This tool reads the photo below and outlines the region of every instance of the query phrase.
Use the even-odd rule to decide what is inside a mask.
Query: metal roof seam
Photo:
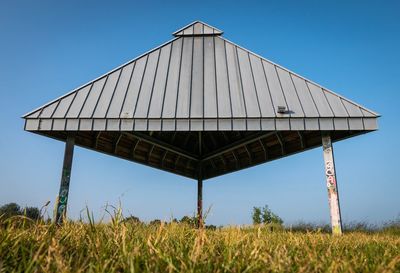
[[[246,52],[247,53],[246,55],[248,58],[250,70],[252,77],[252,82],[253,84],[256,97],[258,109],[260,120],[260,129],[261,127],[261,120],[262,114],[259,100],[257,87],[256,86],[253,70],[251,62],[249,53],[247,52]]]
[[[96,110],[97,107],[101,97],[103,93],[104,89],[107,84],[109,77],[112,74],[108,75],[107,76],[105,80],[104,84],[101,89],[99,96],[98,96],[94,107],[91,114],[90,118],[93,118],[94,114],[95,114]]]
[[[224,47],[225,61],[227,77],[228,93],[229,94],[230,108],[231,118],[233,115],[232,105],[231,92],[229,76],[228,67],[227,58],[226,45],[226,41],[223,41]],[[233,128],[233,122],[231,119],[231,128]]]
[[[216,101],[216,116],[219,117],[219,113],[218,98],[218,84],[217,73],[216,56],[216,50],[215,41],[215,37],[213,37],[213,48],[214,72],[215,91]],[[219,126],[218,122],[217,125],[217,131],[219,127]]]
[[[271,102],[272,108],[273,106],[272,112],[273,112],[275,117],[277,117],[276,111],[275,109],[276,105],[275,107],[272,96],[270,89],[270,87],[266,73],[265,68],[263,62],[263,60],[261,59],[259,59],[263,70],[263,74],[265,79],[268,91],[268,92]]]
[[[248,118],[246,102],[246,98],[245,98],[243,85],[242,76],[238,54],[237,47],[234,47],[235,51],[235,57],[237,65],[239,77],[240,87],[240,92],[243,99],[243,103],[245,112],[245,117]],[[247,121],[246,123],[246,131],[247,129]]]
[[[291,108],[290,110],[289,105],[286,98],[285,92],[283,88],[279,74],[277,70],[277,68],[274,64],[274,70],[275,72],[279,83],[280,89],[283,95],[284,100],[286,105],[286,109],[288,110],[289,118],[292,116],[291,112]],[[277,109],[274,109],[274,111],[277,111]]]
[[[111,97],[108,103],[107,109],[104,114],[104,118],[105,116],[106,118],[108,113],[112,102],[116,91],[122,74],[123,70],[126,67],[122,68],[121,69],[121,70],[118,76],[118,78],[113,91],[111,95]]]
[[[323,88],[322,87],[322,92],[326,100],[333,115],[333,117],[336,117],[335,111],[333,109],[330,102],[327,97]]]
[[[133,116],[134,118],[136,113],[137,107],[137,105],[139,101],[140,95],[142,89],[142,85],[146,74],[148,61],[149,59],[149,54],[146,59],[145,65],[141,79],[140,85],[138,91],[138,93],[136,97],[136,101],[134,105],[134,109],[132,109],[133,111]]]
[[[77,117],[80,117],[81,113],[88,98],[94,85],[94,84],[93,82],[90,86],[89,91],[88,91],[82,104],[77,115]],[[79,92],[78,90],[77,92]]]
[[[202,38],[202,97],[201,95],[202,101],[202,111],[201,115],[203,120],[202,123],[202,127],[204,130],[204,125],[205,107],[205,40],[206,39]],[[203,34],[204,32],[204,26],[203,24],[202,28]]]
[[[192,116],[192,101],[193,83],[193,78],[194,60],[194,44],[195,40],[193,36],[192,39],[192,45],[191,62],[191,67],[190,80],[189,95],[188,104],[189,102],[188,115],[190,119]],[[191,124],[189,121],[189,131],[191,128]]]
[[[133,64],[132,70],[130,76],[127,87],[124,94],[124,97],[121,104],[119,113],[118,117],[122,117],[123,106],[124,106],[128,91],[130,88],[131,83],[134,72],[134,71],[136,67],[137,62],[135,61]]]
[[[50,118],[52,118],[58,107],[61,101],[62,100],[58,100],[56,105],[52,112],[51,111]],[[46,108],[42,108],[42,110],[39,116],[40,119],[43,112],[43,110]]]
[[[74,92],[76,93],[73,93],[73,97],[74,96],[71,102],[70,102],[68,107],[66,111],[65,112],[64,116],[63,116],[65,119],[73,103],[74,102],[78,92]]]
[[[307,81],[305,81],[305,84],[312,100],[314,104],[316,110],[318,114],[318,117],[321,117],[321,114],[318,108],[312,93],[309,86]]]
[[[184,43],[185,39],[182,38],[182,43],[180,56],[180,60],[178,72],[177,89],[176,96],[175,111],[174,116],[175,120],[177,116],[177,112],[178,102],[179,93],[180,87],[179,89],[180,83],[180,79],[182,66],[183,52]],[[175,129],[177,125],[175,121]]]
[[[163,115],[165,101],[165,98],[167,90],[168,78],[169,75],[171,62],[172,52],[174,44],[172,43],[170,47],[170,50],[168,60],[166,76],[164,88],[162,101],[160,115],[160,119]],[[163,122],[161,125],[161,130],[163,127]]]
[[[149,118],[149,113],[152,99],[154,90],[154,88],[157,76],[158,69],[159,67],[159,63],[161,55],[161,48],[160,51],[158,55],[156,67],[153,79],[152,87],[151,88],[151,92],[149,100],[147,109],[146,118]]]
[[[289,73],[289,76],[291,80],[291,82],[293,86],[299,102],[301,108],[303,113],[303,116],[306,117],[306,115],[304,109],[304,108],[301,101],[296,87],[293,80],[292,75],[293,74]]]

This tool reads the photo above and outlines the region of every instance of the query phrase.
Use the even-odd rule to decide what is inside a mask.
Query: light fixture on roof
[[[286,106],[278,106],[277,111],[277,112],[281,114],[285,114],[287,111],[286,110]]]

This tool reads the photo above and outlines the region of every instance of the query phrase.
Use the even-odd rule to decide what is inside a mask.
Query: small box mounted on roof
[[[285,114],[287,112],[286,107],[287,106],[278,106],[277,111],[277,112],[281,114]]]

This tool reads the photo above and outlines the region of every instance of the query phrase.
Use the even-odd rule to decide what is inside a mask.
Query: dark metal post
[[[201,177],[198,178],[197,188],[198,186],[197,203],[197,213],[198,219],[197,226],[198,228],[202,228],[203,227],[202,210],[203,212],[202,205],[202,197],[203,181]]]
[[[202,163],[200,158],[198,165],[198,171],[197,188],[198,192],[197,193],[197,227],[202,229],[203,225],[203,217],[202,213],[203,211],[202,206],[203,196],[202,198],[203,182]],[[202,152],[202,137],[201,132],[198,133],[199,151],[199,155],[201,158]]]
[[[333,149],[330,135],[327,133],[322,133],[322,142],[324,158],[325,166],[325,173],[327,182],[328,194],[330,210],[330,216],[331,220],[332,232],[335,235],[342,235],[342,226],[340,209],[338,188],[337,183],[335,169],[334,158],[333,153]]]
[[[56,217],[55,221],[57,224],[61,224],[66,216],[67,205],[69,189],[70,180],[73,155],[75,139],[75,134],[68,134],[66,141],[64,157],[61,181],[58,199],[56,207]]]

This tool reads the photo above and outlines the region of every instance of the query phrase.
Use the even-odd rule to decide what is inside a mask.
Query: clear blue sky
[[[399,146],[400,124],[399,120],[400,84],[400,1],[394,1],[209,1],[82,1],[2,1],[0,5],[0,131],[0,204],[14,201],[22,205],[41,207],[47,200],[55,201],[59,186],[64,146],[61,142],[23,131],[21,115],[53,99],[170,39],[172,32],[193,21],[199,19],[225,31],[225,37],[253,51],[349,98],[381,114],[378,131],[339,142],[334,145],[343,220],[347,222],[356,220],[376,223],[395,218],[400,212]],[[300,221],[329,222],[327,192],[324,176],[322,150],[318,148],[310,151],[207,181],[204,186],[204,206],[211,209],[207,222],[211,224],[250,224],[252,207],[267,204],[288,223]],[[178,218],[194,212],[196,204],[196,185],[195,181],[80,148],[75,148],[69,204],[69,215],[76,219],[87,204],[99,218],[106,203],[117,205],[120,199],[126,214],[132,213],[144,220]]]

